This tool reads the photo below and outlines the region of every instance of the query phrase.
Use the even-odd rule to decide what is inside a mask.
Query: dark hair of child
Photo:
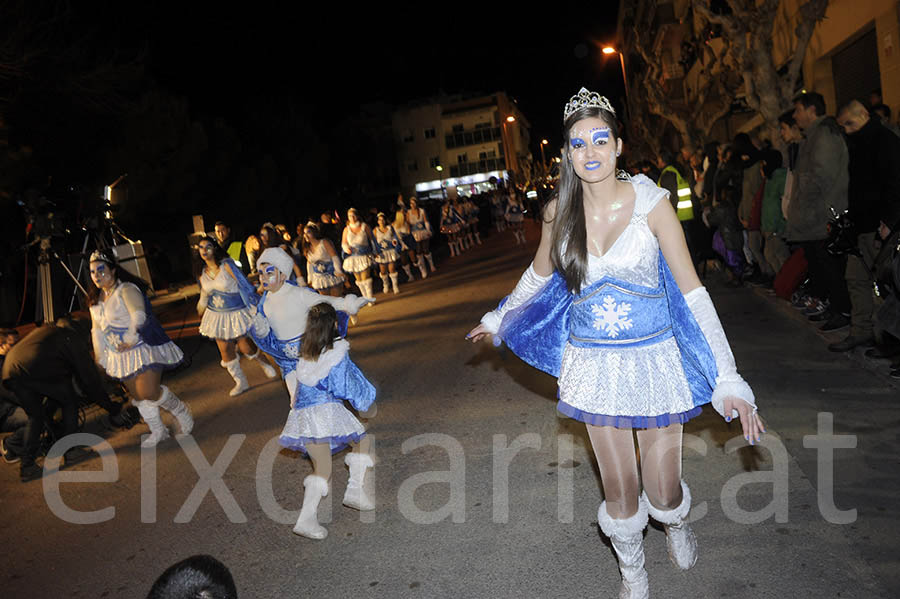
[[[337,332],[337,317],[335,309],[328,303],[320,303],[313,306],[308,313],[306,330],[304,334],[300,349],[300,356],[307,360],[316,361],[324,350],[332,348]]]

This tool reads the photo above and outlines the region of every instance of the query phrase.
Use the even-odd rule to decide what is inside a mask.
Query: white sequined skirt
[[[583,413],[614,416],[654,416],[687,412],[694,408],[692,394],[682,366],[681,355],[674,336],[656,344],[627,348],[583,348],[567,344],[564,351],[558,383],[560,400]]]
[[[363,254],[361,255],[353,255],[348,257],[343,260],[342,267],[343,271],[353,273],[361,272],[368,269],[372,265],[373,261],[372,256],[368,254]]]
[[[174,342],[169,341],[163,345],[153,346],[144,343],[125,351],[121,352],[110,349],[106,352],[106,357],[102,365],[109,375],[118,379],[126,379],[152,367],[165,368],[172,368],[181,362],[183,358],[183,352]]]
[[[253,319],[251,312],[247,307],[237,310],[222,312],[206,309],[202,316],[199,331],[201,335],[214,339],[231,340],[236,339],[247,334]]]
[[[356,442],[365,435],[365,429],[358,419],[340,402],[329,402],[298,409],[291,409],[280,437],[280,445],[296,450],[306,451],[305,446],[309,443],[329,443],[333,452],[345,447],[351,442]]]
[[[322,289],[326,289],[343,284],[342,279],[333,275],[317,273],[313,272],[309,277],[309,286],[317,290]]]
[[[389,249],[382,250],[381,253],[377,254],[375,258],[375,261],[380,264],[387,264],[395,262],[399,260],[399,256],[398,251],[392,248],[387,248]]]

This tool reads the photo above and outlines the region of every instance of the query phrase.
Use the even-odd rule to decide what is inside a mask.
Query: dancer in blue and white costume
[[[616,174],[616,158],[622,149],[613,109],[606,98],[583,89],[564,107],[564,149],[557,197],[547,206],[540,244],[534,260],[510,295],[468,335],[473,341],[494,333],[525,361],[558,377],[560,412],[585,423],[600,470],[605,500],[598,510],[598,522],[618,555],[622,579],[621,598],[649,598],[649,582],[644,566],[643,533],[649,514],[665,526],[670,557],[682,569],[690,568],[697,559],[697,540],[686,522],[691,502],[689,489],[681,478],[682,426],[709,402],[727,421],[739,416],[745,438],[755,444],[764,430],[751,389],[737,372],[735,361],[711,300],[696,274],[678,220],[665,194],[647,178]],[[635,431],[641,455],[639,472],[634,443]]]
[[[406,218],[412,230],[413,237],[416,241],[416,252],[418,256],[417,264],[422,274],[422,278],[426,278],[425,264],[424,260],[427,260],[432,274],[436,270],[430,250],[430,240],[433,235],[431,226],[426,213],[424,209],[418,207],[417,199],[413,197],[409,201],[410,207],[406,214]]]
[[[375,389],[350,359],[348,342],[338,336],[338,321],[335,309],[327,303],[320,303],[311,307],[307,315],[307,325],[296,366],[296,389],[291,398],[291,409],[279,440],[282,446],[308,454],[313,463],[314,472],[304,480],[305,492],[301,511],[293,532],[314,539],[326,538],[327,530],[319,524],[316,512],[321,498],[327,495],[332,471],[332,455],[352,445],[353,451],[344,459],[351,472],[343,500],[343,505],[363,511],[375,510],[375,503],[364,491],[365,470],[374,464],[369,452],[370,444],[364,425],[343,405],[344,400],[366,418],[374,416]]]
[[[277,375],[276,371],[247,335],[259,298],[254,287],[244,276],[237,264],[230,259],[215,239],[205,236],[199,240],[197,248],[204,267],[198,280],[201,292],[197,307],[201,320],[199,328],[200,334],[215,341],[220,353],[220,364],[234,380],[235,385],[229,392],[230,397],[238,395],[249,389],[249,383],[240,365],[240,355],[238,350],[249,359],[258,362],[264,373],[270,379]]]
[[[505,214],[506,204],[506,200],[499,190],[495,190],[491,192],[491,200],[490,198],[492,216],[497,232],[502,233],[506,227],[506,218]]]
[[[105,250],[92,252],[89,262],[90,275],[94,286],[89,289],[88,300],[92,321],[92,338],[95,360],[110,376],[123,382],[151,433],[141,444],[145,447],[153,447],[170,435],[160,416],[160,406],[170,412],[176,419],[182,434],[189,434],[194,426],[190,409],[168,387],[160,384],[162,371],[179,365],[184,357],[181,349],[169,339],[152,312],[149,300],[144,293],[145,283],[119,267],[112,255]]]
[[[275,359],[280,368],[293,404],[297,395],[298,381],[298,367],[302,344],[307,325],[307,316],[311,308],[317,304],[326,303],[338,310],[348,314],[355,314],[361,307],[375,300],[349,294],[342,298],[324,296],[304,287],[299,287],[287,281],[293,269],[293,259],[281,248],[268,248],[260,256],[258,262],[261,284],[265,290],[259,304],[251,332],[258,346]],[[370,459],[348,460],[353,480],[362,481],[366,468],[373,466]],[[309,482],[305,482],[308,495],[321,497],[327,495],[327,486],[314,478]],[[340,319],[340,334],[345,336],[347,321],[345,313]],[[298,521],[298,527],[304,529],[303,523],[305,514],[301,509],[301,517]],[[369,448],[363,447],[367,454]]]
[[[336,297],[340,297],[346,277],[342,268],[342,262],[330,240],[324,237],[317,223],[310,222],[304,227],[303,238],[303,252],[307,262],[308,280],[311,287],[321,294]]]
[[[525,244],[526,240],[524,230],[524,215],[525,209],[515,190],[511,189],[508,194],[507,203],[505,210],[505,218],[516,239],[516,245]]]
[[[408,249],[392,226],[383,212],[378,212],[377,217],[377,226],[372,230],[378,252],[375,256],[375,261],[378,265],[384,293],[388,293],[390,289],[389,280],[393,287],[393,294],[399,294],[399,276],[396,265],[400,258],[400,252]]]
[[[460,233],[464,222],[462,217],[449,200],[442,205],[439,224],[440,232],[446,236],[450,252],[450,256],[453,257],[462,254],[463,248]]]
[[[371,267],[374,263],[374,254],[372,233],[368,225],[359,219],[358,211],[354,208],[349,208],[347,215],[347,223],[342,234],[342,250],[344,255],[343,268],[344,272],[352,273],[363,296],[374,300],[374,286],[371,274]]]
[[[416,264],[420,269],[420,273],[423,279],[427,277],[427,271],[425,270],[424,261],[419,261],[416,254],[416,250],[417,244],[407,220],[405,207],[402,202],[402,197],[398,201],[398,207],[392,225],[397,234],[405,247],[400,255],[401,265],[407,277],[408,283],[414,279],[411,268],[411,264]]]
[[[473,202],[471,198],[467,197],[462,201],[461,206],[463,210],[463,215],[466,220],[466,234],[467,242],[470,247],[476,243],[481,246],[480,234],[478,227],[479,220],[478,215],[480,211],[477,205]]]

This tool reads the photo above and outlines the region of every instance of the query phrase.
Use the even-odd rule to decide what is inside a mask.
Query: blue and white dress
[[[442,210],[440,222],[440,232],[447,235],[458,233],[462,228],[465,223],[465,221],[456,209],[451,205],[448,210]]]
[[[620,236],[603,257],[590,254],[586,279],[579,294],[570,294],[563,278],[557,271],[538,293],[504,314],[498,334],[521,359],[536,367],[558,377],[558,410],[564,415],[597,426],[607,425],[622,428],[654,428],[687,421],[700,413],[702,405],[709,402],[717,375],[715,360],[705,338],[684,299],[660,251],[658,241],[648,225],[646,216],[667,193],[642,175],[631,179],[636,195],[632,218]]]
[[[345,400],[360,412],[368,410],[374,402],[376,393],[374,387],[349,358],[349,343],[341,338],[334,343],[333,348],[322,353],[317,361],[299,360],[295,369],[296,383],[294,408],[290,410],[287,420],[279,439],[281,446],[306,453],[306,445],[310,443],[329,443],[332,453],[340,451],[352,442],[357,442],[366,434],[363,425],[344,405]]]
[[[375,257],[375,261],[380,264],[389,264],[395,262],[399,259],[399,250],[401,246],[400,240],[393,227],[394,226],[388,225],[387,230],[383,231],[378,227],[373,228],[373,233],[378,251]]]
[[[417,242],[426,240],[432,237],[432,233],[430,223],[424,210],[420,208],[416,208],[415,210],[411,209],[407,211],[407,221],[412,231],[412,235]]]
[[[374,252],[371,239],[366,224],[360,224],[359,228],[355,233],[349,224],[345,229],[346,233],[345,238],[345,242],[342,247],[345,257],[341,266],[345,272],[356,273],[367,270],[374,262]]]
[[[511,223],[521,223],[524,219],[524,207],[519,199],[515,195],[510,195],[508,201],[505,212],[506,220]]]
[[[310,251],[306,257],[307,263],[307,276],[309,284],[312,288],[317,290],[329,288],[343,284],[342,273],[335,272],[335,266],[331,254],[328,252],[326,244],[330,244],[326,239],[319,240],[318,245],[315,249]]]
[[[92,340],[97,361],[112,378],[127,379],[151,368],[164,369],[173,368],[179,365],[183,358],[183,352],[175,343],[170,340],[153,314],[149,301],[135,284],[120,281],[107,299],[90,306],[92,321]],[[131,316],[122,293],[127,289],[132,289],[142,295],[145,321],[133,331],[128,330],[133,326]],[[131,334],[136,334],[138,340],[130,348],[123,351],[117,349],[118,345]]]
[[[201,318],[199,330],[200,334],[212,339],[233,340],[246,335],[252,323],[253,317],[252,307],[259,303],[259,295],[232,260],[224,260],[215,276],[211,277],[205,268],[199,279],[201,290],[201,302],[204,295],[206,299],[206,307]],[[234,276],[230,275],[224,265],[229,265]]]

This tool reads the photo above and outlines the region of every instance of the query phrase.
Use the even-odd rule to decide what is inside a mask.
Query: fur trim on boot
[[[235,396],[240,394],[249,389],[249,384],[246,377],[243,372],[240,365],[240,358],[237,357],[231,361],[227,362],[223,360],[220,364],[231,376],[235,382],[235,386],[229,391],[229,396]]]
[[[399,293],[399,274],[395,272],[390,273],[389,277],[391,281],[394,295]]]
[[[608,515],[605,500],[598,509],[598,522],[601,529],[610,539],[614,550],[619,560],[619,566],[622,577],[622,584],[619,595],[619,599],[649,599],[649,583],[647,573],[644,567],[643,532],[648,522],[648,513],[646,505],[643,501],[638,501],[638,512],[629,518],[621,519],[614,519]]]
[[[671,510],[660,510],[651,504],[645,492],[640,499],[646,504],[650,517],[664,525],[666,531],[668,552],[671,562],[684,571],[695,565],[698,555],[698,547],[696,538],[690,526],[685,520],[689,514],[692,501],[690,491],[686,484],[682,479],[681,484],[683,495],[680,505]]]
[[[273,366],[267,363],[264,359],[260,359],[260,349],[255,354],[246,356],[250,360],[257,361],[264,373],[267,378],[271,379],[277,377],[277,372]]]
[[[293,530],[295,534],[309,538],[319,540],[326,538],[328,534],[327,529],[320,525],[317,518],[317,510],[319,503],[329,492],[329,484],[327,480],[317,475],[309,475],[304,480],[304,497],[300,513]]]
[[[181,435],[191,434],[194,423],[190,408],[173,393],[170,390],[167,386],[161,384],[162,393],[161,397],[157,402],[160,407],[165,409],[173,415],[178,423]]]

